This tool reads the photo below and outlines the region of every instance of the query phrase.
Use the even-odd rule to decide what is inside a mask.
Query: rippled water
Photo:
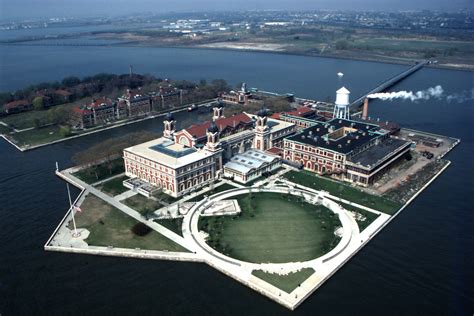
[[[0,315],[37,314],[133,314],[142,312],[161,315],[195,314],[208,315],[274,315],[278,314],[339,315],[406,315],[473,314],[474,217],[473,196],[473,101],[448,104],[444,99],[418,103],[373,101],[370,106],[371,116],[398,120],[405,126],[462,138],[462,143],[446,157],[454,163],[395,220],[295,311],[291,312],[204,264],[102,257],[44,252],[43,245],[67,210],[66,185],[53,174],[55,160],[63,168],[71,166],[71,156],[76,152],[107,138],[143,129],[161,131],[161,119],[152,120],[24,153],[18,152],[5,142],[0,141],[0,288]],[[121,64],[147,56],[146,62],[151,72],[177,78],[224,78],[231,82],[248,81],[253,86],[284,92],[290,91],[309,97],[324,98],[333,94],[340,84],[334,73],[341,71],[347,74],[343,83],[357,96],[387,77],[402,70],[402,66],[351,61],[266,54],[253,54],[230,52],[131,48],[110,50],[94,47],[86,54],[83,49],[61,48],[53,55],[50,48],[36,47],[27,53],[19,52],[16,57],[2,46],[1,86],[10,88],[43,80],[58,79],[68,73],[89,74],[104,71],[121,71]],[[439,84],[449,93],[472,89],[473,73],[428,69],[423,69],[394,88],[416,90]],[[197,119],[184,113],[176,118],[184,126]],[[12,77],[13,66],[4,64],[4,60],[19,67],[20,80]],[[39,62],[27,57],[46,53]],[[50,72],[35,72],[49,68]]]

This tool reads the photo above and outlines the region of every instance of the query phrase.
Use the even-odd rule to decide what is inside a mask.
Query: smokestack
[[[367,98],[365,98],[363,106],[362,114],[362,118],[363,120],[367,120],[368,116],[368,111],[369,99]]]

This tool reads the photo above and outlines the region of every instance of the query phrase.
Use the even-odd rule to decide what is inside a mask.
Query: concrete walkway
[[[88,246],[84,241],[88,232],[81,229],[81,237],[73,240],[69,229],[63,231],[57,230],[50,243],[51,250],[117,256],[194,261],[204,262],[266,296],[291,309],[295,308],[333,274],[385,225],[391,217],[387,215],[360,205],[332,196],[326,192],[313,190],[305,187],[298,186],[281,178],[281,174],[288,172],[286,168],[269,178],[254,185],[259,187],[240,187],[215,194],[205,199],[190,205],[190,209],[184,214],[182,230],[184,238],[151,220],[146,220],[141,214],[120,202],[127,197],[135,195],[134,191],[127,191],[114,197],[108,195],[75,177],[71,173],[77,169],[71,168],[57,174],[69,182],[84,189],[83,193],[90,193],[98,197],[134,219],[147,225],[154,230],[192,252],[190,253],[170,253],[159,251],[124,249],[116,249],[112,247],[98,247]],[[318,258],[304,262],[274,263],[253,263],[241,261],[224,255],[211,248],[205,241],[203,236],[198,229],[199,216],[207,210],[227,205],[232,196],[251,191],[254,192],[265,191],[302,196],[308,203],[320,203],[337,214],[342,224],[343,231],[342,238],[338,245],[328,253]],[[278,288],[252,275],[253,271],[258,270],[285,275],[299,271],[304,268],[311,268],[316,272],[290,293],[285,292]],[[381,215],[361,233],[352,214],[336,202],[343,202]],[[67,225],[71,218],[65,218],[62,225]],[[202,190],[187,199],[207,191]],[[79,200],[78,205],[84,199],[83,195]],[[62,245],[65,240],[69,248]],[[173,206],[177,208],[178,204],[174,202]],[[68,236],[64,236],[64,231],[68,232]],[[282,184],[275,184],[277,180]],[[179,203],[184,204],[182,199]],[[171,208],[165,207],[160,210]]]
[[[158,224],[151,219],[147,220],[138,212],[123,204],[115,198],[108,195],[100,191],[93,186],[86,183],[71,174],[71,169],[66,169],[60,173],[67,179],[71,180],[71,184],[78,184],[87,191],[98,197],[136,220],[143,223],[176,243],[193,252],[193,245],[191,245],[182,237],[170,230],[161,225]]]

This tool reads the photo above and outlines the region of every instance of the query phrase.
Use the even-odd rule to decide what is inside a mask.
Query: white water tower
[[[333,114],[333,118],[346,119],[350,119],[349,106],[349,101],[350,91],[348,90],[344,87],[343,87],[336,91],[336,98],[334,110]]]

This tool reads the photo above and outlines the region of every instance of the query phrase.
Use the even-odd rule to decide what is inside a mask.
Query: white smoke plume
[[[371,99],[391,100],[396,99],[405,99],[413,101],[422,100],[428,100],[431,98],[435,98],[439,99],[443,96],[444,90],[440,85],[436,85],[438,86],[428,88],[428,89],[415,92],[411,91],[403,91],[380,93],[376,93],[366,96]]]
[[[459,93],[455,93],[447,96],[446,99],[448,103],[454,102],[461,103],[465,103],[463,102],[474,100],[474,88],[470,89],[472,90],[466,90]]]

